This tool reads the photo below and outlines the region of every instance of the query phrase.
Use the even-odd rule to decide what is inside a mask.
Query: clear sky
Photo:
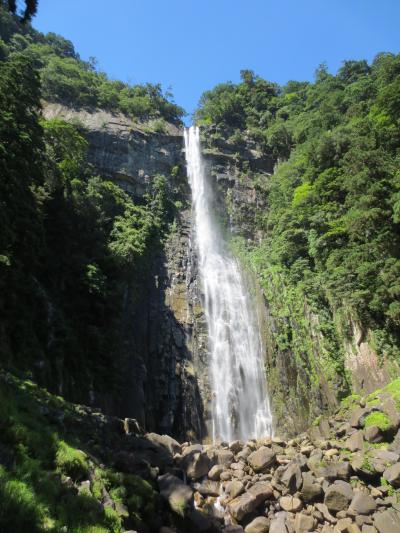
[[[165,90],[171,86],[176,102],[190,112],[194,110],[202,92],[224,81],[239,81],[239,70],[248,68],[265,78],[282,84],[290,79],[311,80],[318,65],[325,61],[333,73],[344,59],[371,59],[380,51],[400,52],[400,0],[111,0],[39,0],[39,12],[32,24],[43,32],[54,31],[71,40],[82,58],[96,57],[100,68],[113,78],[133,83],[160,82]]]

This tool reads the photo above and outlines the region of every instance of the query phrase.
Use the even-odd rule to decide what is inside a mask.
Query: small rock
[[[302,502],[299,498],[291,496],[284,496],[279,499],[279,503],[282,509],[289,512],[298,512],[302,507]]]

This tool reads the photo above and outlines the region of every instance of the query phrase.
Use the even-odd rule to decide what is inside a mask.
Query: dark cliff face
[[[71,386],[65,393],[71,399],[103,407],[108,413],[135,418],[146,430],[172,434],[181,439],[203,439],[206,435],[207,406],[210,396],[207,373],[207,332],[201,304],[201,292],[198,280],[196,258],[192,235],[190,193],[186,178],[182,131],[170,124],[165,124],[163,131],[152,131],[152,124],[140,125],[134,124],[124,115],[114,115],[101,111],[89,112],[52,104],[45,106],[44,113],[47,118],[60,118],[75,123],[81,128],[89,142],[88,160],[101,176],[116,183],[139,203],[157,174],[167,177],[169,194],[179,201],[180,212],[161,247],[156,253],[140,287],[126,286],[121,304],[123,318],[120,327],[123,349],[115,355],[122,380],[118,392],[108,394],[92,392],[83,396]],[[68,383],[68,375],[61,378]]]

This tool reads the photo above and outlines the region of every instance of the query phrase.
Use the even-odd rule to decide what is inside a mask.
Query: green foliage
[[[142,121],[156,119],[155,126],[155,131],[164,132],[164,120],[181,125],[181,118],[184,114],[184,110],[175,104],[170,92],[163,92],[161,84],[154,84],[132,85],[118,81],[108,79],[105,73],[97,70],[96,60],[92,58],[88,61],[83,61],[75,51],[72,43],[61,36],[51,33],[45,35],[28,26],[22,26],[12,19],[0,3],[0,33],[7,49],[0,53],[0,57],[9,53],[21,52],[28,57],[40,68],[40,73],[42,89],[42,96],[46,101],[59,102],[76,107],[99,107],[114,112],[121,112]]]
[[[289,82],[286,86],[279,88],[247,72],[240,84],[222,84],[204,94],[196,116],[199,123],[214,124],[233,140],[236,128],[247,129],[246,133],[266,155],[272,155],[278,163],[266,189],[259,191],[268,210],[253,218],[253,229],[264,237],[261,245],[247,246],[247,252],[269,298],[277,308],[286,306],[275,302],[276,294],[296,294],[299,315],[291,305],[288,323],[302,321],[305,305],[323,321],[331,339],[326,361],[336,360],[336,369],[344,375],[344,360],[337,350],[352,341],[351,323],[360,325],[367,334],[367,340],[382,357],[399,360],[400,332],[400,287],[399,176],[398,171],[400,138],[399,131],[400,109],[399,103],[400,55],[379,54],[370,66],[366,61],[346,61],[335,76],[330,74],[324,65],[317,69],[315,83]],[[297,350],[293,336],[288,338],[288,324],[281,321],[275,339],[280,348]],[[312,347],[301,338],[301,343],[310,360]],[[274,309],[274,316],[279,317],[282,309]],[[280,286],[274,293],[270,283]]]

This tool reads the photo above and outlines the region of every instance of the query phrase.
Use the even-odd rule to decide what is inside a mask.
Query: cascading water
[[[262,361],[262,345],[256,316],[238,263],[227,249],[212,211],[212,191],[208,184],[201,154],[199,127],[191,127],[184,132],[185,148],[188,176],[192,192],[195,232],[199,257],[199,268],[205,296],[205,311],[209,336],[210,360],[210,370],[212,394],[213,441],[230,441],[236,438],[242,439],[257,438],[272,435],[272,422]]]

